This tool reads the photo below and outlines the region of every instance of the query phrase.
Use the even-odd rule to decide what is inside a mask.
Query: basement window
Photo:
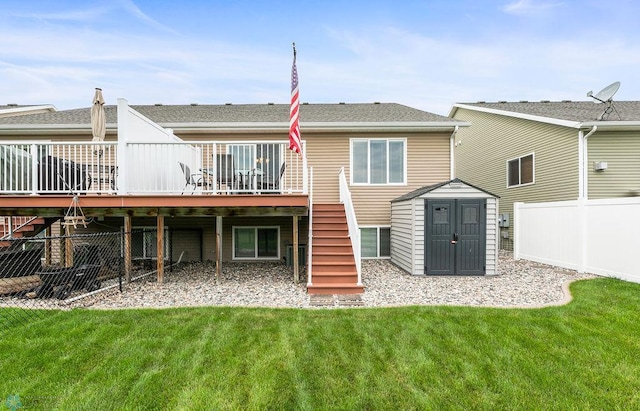
[[[361,239],[361,258],[390,258],[390,227],[360,227]]]
[[[277,260],[280,258],[279,249],[279,227],[233,227],[233,260],[248,260],[255,259],[266,260],[264,259]]]

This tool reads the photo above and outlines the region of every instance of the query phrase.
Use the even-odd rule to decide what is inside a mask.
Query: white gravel
[[[362,264],[362,274],[365,292],[349,301],[320,299],[306,294],[306,277],[302,272],[300,284],[295,285],[291,268],[279,263],[224,263],[220,284],[216,284],[214,277],[214,265],[210,262],[186,264],[180,268],[165,272],[165,281],[161,284],[156,282],[154,274],[124,285],[122,294],[115,288],[70,302],[53,299],[31,300],[29,305],[40,308],[59,308],[66,309],[83,307],[103,309],[118,308],[156,308],[194,306],[233,306],[310,308],[351,305],[368,307],[420,305],[445,305],[503,307],[536,307],[563,304],[569,301],[568,284],[573,280],[596,277],[525,260],[513,261],[511,253],[500,252],[498,275],[469,277],[454,276],[438,277],[432,276],[426,277],[412,276],[385,260],[364,260]],[[2,298],[0,302],[1,306],[20,304],[17,298]]]

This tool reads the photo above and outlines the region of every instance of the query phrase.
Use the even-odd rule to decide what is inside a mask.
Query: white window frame
[[[362,229],[376,229],[376,257],[365,257],[363,253],[362,254],[362,249],[360,250],[362,259],[390,259],[392,256],[380,256],[380,235],[381,229],[389,229],[389,234],[391,237],[391,227],[386,225],[376,226],[368,225],[366,226],[364,225],[359,226],[361,239],[362,237]],[[389,242],[391,239],[389,237]]]
[[[277,261],[281,259],[280,234],[280,226],[232,226],[232,259],[240,261]],[[258,245],[257,243],[258,239],[257,230],[261,229],[277,229],[277,257],[261,257],[257,255],[258,251]],[[235,252],[236,250],[235,244],[236,238],[236,228],[245,229],[255,229],[254,248],[254,257],[237,257]]]
[[[506,161],[506,188],[513,188],[527,186],[535,184],[535,178],[536,174],[535,165],[536,164],[535,157],[535,151],[527,154],[510,159]],[[513,161],[519,161],[519,167],[518,169],[519,173],[519,181],[521,181],[522,168],[521,161],[523,158],[532,156],[532,181],[528,183],[523,183],[525,184],[520,183],[515,185],[509,185],[509,164]]]
[[[376,138],[350,138],[350,185],[355,186],[407,186],[407,138],[375,137]],[[368,164],[367,171],[367,183],[359,182],[354,182],[353,175],[354,177],[354,151],[353,147],[355,142],[367,142],[368,146],[368,153],[370,153],[370,147],[371,141],[386,141],[387,147],[387,183],[371,183],[371,164]],[[399,141],[403,143],[403,182],[391,183],[389,181],[389,155],[388,157],[389,149],[389,142],[395,142]]]

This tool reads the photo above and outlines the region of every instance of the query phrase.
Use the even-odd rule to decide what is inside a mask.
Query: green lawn
[[[609,279],[577,281],[571,287],[575,300],[567,306],[538,309],[507,309],[432,307],[326,310],[219,308],[102,311],[86,310],[49,313],[42,319],[0,333],[0,394],[3,404],[9,396],[16,394],[25,409],[95,410],[136,409],[188,410],[193,409],[392,409],[396,410],[419,409],[640,409],[640,285]]]

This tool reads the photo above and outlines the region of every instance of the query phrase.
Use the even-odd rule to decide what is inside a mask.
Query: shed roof
[[[410,200],[435,190],[448,184],[453,183],[461,183],[485,193],[499,199],[499,196],[478,187],[464,181],[458,178],[454,178],[454,179],[439,183],[429,186],[425,186],[417,189],[401,196],[391,200],[392,203],[397,202],[403,201]]]

